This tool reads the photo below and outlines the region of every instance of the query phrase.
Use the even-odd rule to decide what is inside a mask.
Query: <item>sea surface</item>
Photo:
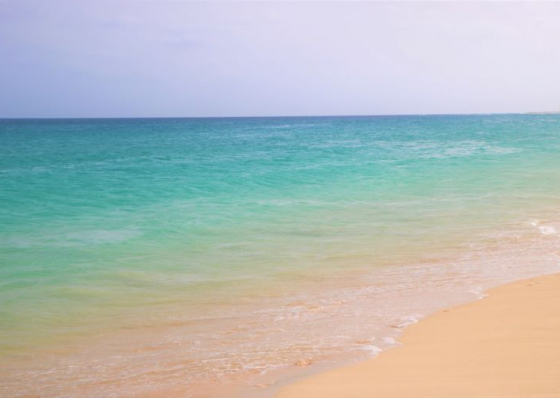
[[[470,115],[460,116],[314,117],[268,118],[0,120],[0,397],[102,397],[145,396],[166,391],[166,396],[197,397],[264,396],[286,381],[327,367],[368,358],[395,344],[402,328],[437,309],[482,297],[483,289],[525,277],[560,271],[560,115]]]

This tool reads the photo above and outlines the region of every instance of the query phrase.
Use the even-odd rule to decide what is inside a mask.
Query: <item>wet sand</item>
[[[359,364],[313,376],[285,387],[277,394],[277,398],[355,398],[370,397],[459,398],[534,397],[545,398],[560,397],[560,274],[556,274],[525,280],[490,290],[487,297],[475,302],[439,312],[406,329],[400,339],[403,345],[385,352],[376,358]]]

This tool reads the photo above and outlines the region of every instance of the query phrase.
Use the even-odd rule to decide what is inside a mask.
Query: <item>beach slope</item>
[[[379,357],[363,363],[318,375],[285,387],[280,391],[276,398],[356,398],[360,397],[471,398],[560,397],[560,274],[546,276],[522,281],[490,290],[485,299],[437,313],[408,328],[400,340],[404,345],[383,353]]]

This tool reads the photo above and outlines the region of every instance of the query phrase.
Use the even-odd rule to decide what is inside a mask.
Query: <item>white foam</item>
[[[372,356],[377,356],[383,350],[375,345],[367,345],[363,347],[364,350],[369,352]]]
[[[384,343],[390,346],[400,345],[400,344],[395,338],[391,337],[384,337],[383,340]]]
[[[420,315],[411,315],[402,318],[403,321],[397,325],[399,326],[397,327],[401,328],[417,323],[419,319]]]
[[[558,232],[554,227],[550,226],[540,226],[539,229],[540,233],[544,235],[551,235],[558,234]]]
[[[477,296],[478,299],[482,299],[488,296],[485,292],[484,294],[484,289],[481,287],[475,287],[477,288],[470,289],[469,292]]]

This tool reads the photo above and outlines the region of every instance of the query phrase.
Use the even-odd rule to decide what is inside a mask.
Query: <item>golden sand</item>
[[[375,359],[356,365],[320,374],[281,389],[276,398],[402,398],[512,398],[521,397],[560,398],[560,273],[514,283],[491,290],[485,299],[448,310],[443,310],[408,328],[400,340],[404,345],[387,351]]]

